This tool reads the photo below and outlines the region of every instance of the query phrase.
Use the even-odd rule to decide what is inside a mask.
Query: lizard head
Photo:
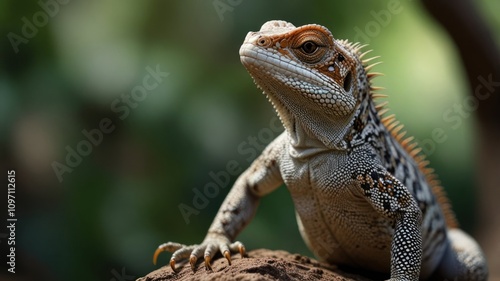
[[[243,64],[253,78],[258,87],[262,89],[269,98],[275,107],[286,128],[298,119],[312,118],[330,123],[342,122],[339,127],[346,128],[362,98],[363,89],[369,88],[363,65],[357,55],[358,51],[355,45],[335,39],[327,28],[314,24],[297,27],[285,21],[269,21],[263,25],[259,32],[248,32],[243,44],[240,49],[240,57]],[[319,126],[309,126],[310,131]],[[305,114],[301,118],[298,114]]]

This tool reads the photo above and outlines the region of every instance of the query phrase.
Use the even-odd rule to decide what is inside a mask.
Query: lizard
[[[254,216],[260,199],[284,183],[292,197],[299,229],[305,243],[318,259],[331,264],[344,265],[390,274],[390,280],[487,280],[488,272],[486,260],[478,243],[461,229],[440,183],[414,138],[405,136],[405,132],[393,113],[388,115],[387,102],[376,102],[376,98],[387,97],[376,92],[381,89],[372,85],[372,79],[382,74],[370,71],[376,63],[370,63],[374,58],[362,59],[369,51],[363,52],[364,45],[334,38],[326,27],[314,24],[297,27],[287,21],[267,21],[258,32],[248,32],[239,52],[241,61],[257,85],[271,102],[285,129],[237,179],[221,206],[202,244],[187,245],[171,242],[160,245],[153,256],[154,264],[162,251],[173,252],[169,264],[175,272],[177,262],[188,260],[194,271],[198,259],[203,257],[206,269],[211,269],[210,262],[218,251],[231,263],[231,254],[235,252],[245,255],[245,246],[235,238]]]

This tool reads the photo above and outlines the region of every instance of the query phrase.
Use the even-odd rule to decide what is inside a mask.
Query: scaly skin
[[[475,241],[456,227],[455,218],[431,170],[411,138],[403,139],[404,134],[393,115],[382,117],[386,110],[374,102],[376,88],[369,81],[378,74],[368,72],[371,66],[366,66],[358,45],[335,39],[327,28],[317,25],[307,25],[298,28],[284,21],[271,21],[264,24],[260,31],[248,34],[240,50],[241,61],[274,106],[285,128],[285,132],[273,141],[237,180],[222,205],[202,244],[189,246],[170,242],[160,246],[154,255],[154,262],[161,251],[174,252],[170,264],[175,271],[175,263],[188,258],[193,268],[199,258],[203,257],[206,267],[210,269],[210,260],[219,250],[230,262],[230,253],[237,251],[244,255],[243,243],[233,241],[254,215],[259,199],[285,183],[293,199],[300,231],[307,245],[318,259],[334,264],[342,264],[377,271],[390,273],[390,280],[413,280],[435,278],[454,280],[487,280],[487,269],[483,254]]]

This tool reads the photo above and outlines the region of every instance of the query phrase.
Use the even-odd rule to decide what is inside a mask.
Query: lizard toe
[[[178,272],[180,270],[176,266],[179,262],[188,261],[193,272],[196,270],[196,263],[202,256],[204,261],[205,269],[212,271],[211,261],[218,251],[227,261],[230,266],[232,262],[231,257],[232,253],[239,252],[242,257],[246,256],[244,245],[239,241],[232,243],[227,237],[215,236],[208,236],[201,244],[187,245],[172,242],[164,243],[158,247],[153,256],[153,263],[156,264],[159,256],[163,251],[172,252],[172,255],[169,264],[174,272]]]
[[[170,266],[175,273],[179,272],[178,271],[175,266],[176,264],[176,262],[174,258],[171,258],[170,262]]]
[[[209,256],[205,256],[204,261],[205,259],[205,269],[208,271],[213,271],[213,270],[210,263],[211,261],[211,257]]]
[[[191,253],[195,247],[194,245],[192,246],[185,246],[177,250],[173,253],[170,261],[170,265],[172,268],[174,272],[178,272],[178,270],[176,270],[175,265],[178,262],[187,259],[191,254]]]
[[[216,253],[219,248],[221,248],[216,244],[211,244],[213,243],[209,244],[208,244],[206,248],[204,253],[205,267],[208,270],[212,270],[211,264],[210,263],[213,257]]]
[[[244,244],[239,241],[237,241],[229,245],[229,249],[233,252],[238,252],[240,253],[241,257],[246,257],[246,250]]]
[[[189,260],[190,265],[193,272],[195,272],[196,268],[196,263],[198,259],[199,258],[191,254]]]
[[[169,262],[170,266],[174,272],[179,272],[176,268],[176,264],[181,261],[187,259],[196,248],[200,246],[194,245],[189,246],[182,244],[173,242],[169,242],[160,245],[156,250],[153,256],[153,264],[157,264],[158,257],[161,253],[166,251],[173,253]],[[196,258],[193,263],[190,257],[190,263],[192,264],[196,263]],[[202,248],[201,253],[204,252]],[[198,255],[201,256],[201,254]],[[192,267],[193,269],[193,264]]]
[[[200,246],[196,246],[192,251],[190,255],[189,260],[191,268],[193,271],[194,272],[196,268],[196,263],[199,258],[203,256],[205,251],[206,247],[205,245],[198,245]]]
[[[182,244],[173,242],[169,242],[167,243],[161,244],[156,250],[153,256],[153,264],[155,264],[156,265],[158,257],[160,253],[166,251],[170,252],[174,252],[186,246]]]

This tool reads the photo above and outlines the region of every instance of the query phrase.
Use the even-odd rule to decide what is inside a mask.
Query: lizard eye
[[[319,30],[306,30],[299,33],[291,38],[289,44],[293,53],[302,63],[313,64],[319,63],[323,58],[328,50],[329,49],[330,39],[328,35]]]
[[[312,54],[318,49],[318,45],[315,42],[311,41],[306,41],[301,45],[301,49],[304,53],[308,54]]]
[[[257,40],[257,45],[261,46],[262,47],[269,47],[269,46],[272,42],[270,38],[265,36],[260,36]]]

